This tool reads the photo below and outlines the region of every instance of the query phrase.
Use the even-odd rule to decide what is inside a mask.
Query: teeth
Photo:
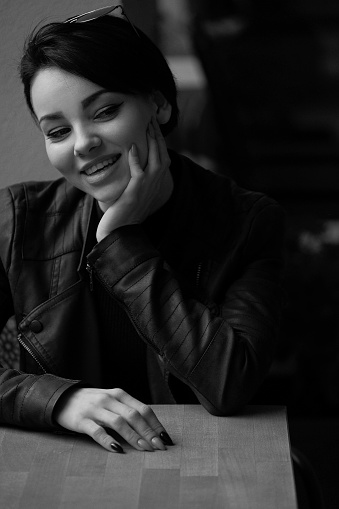
[[[88,175],[91,175],[97,171],[102,169],[114,163],[119,157],[118,154],[116,157],[107,159],[107,160],[102,161],[94,165],[88,169],[87,169],[85,173]]]

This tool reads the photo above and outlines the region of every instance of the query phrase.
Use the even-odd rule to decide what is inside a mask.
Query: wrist
[[[98,227],[96,234],[96,239],[98,243],[100,242],[109,235],[110,232],[106,232],[102,230],[98,230],[100,229]]]

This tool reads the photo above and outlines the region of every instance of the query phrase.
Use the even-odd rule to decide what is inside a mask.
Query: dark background
[[[176,148],[210,164],[213,170],[231,175],[238,182],[249,188],[266,192],[280,202],[286,210],[286,269],[284,282],[286,298],[277,353],[270,374],[256,398],[256,402],[287,405],[292,445],[298,447],[311,460],[323,487],[326,508],[339,508],[339,437],[339,132],[339,2],[335,0],[192,1],[190,7],[189,33],[194,54],[199,58],[207,79],[207,88],[203,99],[197,96],[195,108],[200,101],[200,118],[182,125],[172,142]]]
[[[284,282],[286,297],[277,355],[268,381],[262,389],[262,397],[273,403],[287,403],[290,416],[339,417],[339,150],[339,2],[332,0],[321,1],[289,0],[190,1],[189,32],[193,51],[200,61],[208,82],[203,96],[193,92],[180,91],[179,98],[185,107],[179,128],[168,143],[199,161],[204,161],[214,171],[230,175],[239,183],[248,188],[265,192],[279,201],[286,210],[286,235],[285,244],[286,266]],[[190,108],[200,112],[189,123]],[[185,103],[185,93],[191,96],[191,104]]]

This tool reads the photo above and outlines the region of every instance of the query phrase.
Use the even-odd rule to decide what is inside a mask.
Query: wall
[[[0,147],[1,153],[0,188],[24,180],[39,180],[52,179],[58,176],[56,170],[52,168],[45,154],[43,138],[32,120],[24,101],[22,86],[18,74],[17,69],[24,41],[29,32],[41,21],[45,22],[60,21],[78,13],[89,11],[107,5],[107,0],[58,0],[58,2],[47,0],[1,0],[0,7],[0,67],[1,71],[0,84]],[[123,2],[132,19],[151,36],[154,24],[155,0],[143,0],[143,8],[138,10],[137,0]]]

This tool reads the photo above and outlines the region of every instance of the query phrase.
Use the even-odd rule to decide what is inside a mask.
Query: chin
[[[101,210],[105,211],[118,200],[123,192],[123,191],[118,195],[114,194],[114,196],[105,194],[101,194],[99,193],[93,196],[98,202],[101,209]]]

